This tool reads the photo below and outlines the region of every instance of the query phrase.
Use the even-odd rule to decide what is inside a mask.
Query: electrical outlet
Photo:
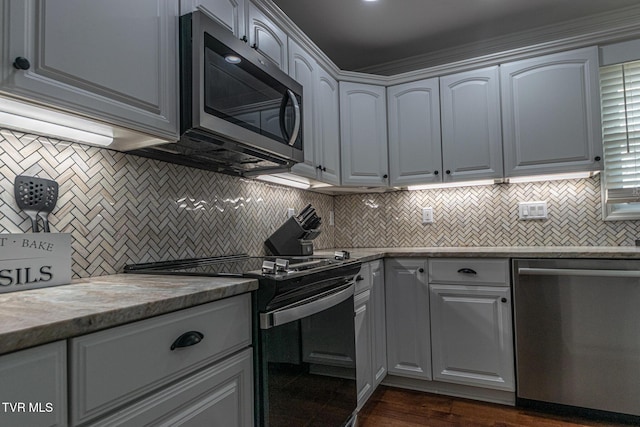
[[[295,215],[295,209],[293,208],[288,208],[287,211],[287,218],[290,218]]]
[[[433,208],[431,207],[423,207],[422,210],[422,223],[425,224],[433,223],[434,222],[433,215]]]
[[[519,220],[531,220],[546,219],[548,218],[547,203],[546,201],[536,201],[532,202],[519,202]]]
[[[334,226],[335,225],[335,221],[334,212],[332,209],[330,212],[329,210],[329,224],[330,226]]]

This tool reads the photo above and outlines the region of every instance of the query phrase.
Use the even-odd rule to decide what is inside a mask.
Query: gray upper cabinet
[[[316,109],[316,137],[315,141],[317,162],[319,167],[318,179],[329,184],[336,185],[340,185],[341,181],[340,158],[340,137],[339,86],[337,81],[326,72],[323,68],[319,68],[318,83],[314,106]]]
[[[441,146],[440,123],[439,88],[438,78],[423,80],[389,87],[387,90],[389,138],[389,162],[390,182],[391,186],[403,186],[413,184],[422,184],[441,181]]]
[[[229,29],[234,35],[240,39],[248,39],[247,28],[247,6],[248,0],[180,0],[180,14],[183,15],[198,10],[203,12],[213,18],[221,24]]]
[[[288,37],[286,32],[279,27],[262,11],[252,3],[249,3],[248,14],[249,41],[250,45],[268,59],[278,66],[283,72],[288,72],[288,57],[287,53],[288,45]]]
[[[385,87],[380,86],[348,82],[340,82],[340,106],[342,185],[347,186],[388,186],[387,134],[386,105]]]
[[[133,2],[126,0],[58,0],[54,2],[39,0],[4,0],[3,5],[2,27],[3,35],[2,59],[0,69],[0,91],[31,101],[72,112],[125,128],[136,130],[168,140],[176,140],[178,131],[178,2],[170,0],[141,0]],[[29,69],[17,69],[12,65],[17,57],[26,58],[29,62]]]
[[[447,182],[458,181],[468,181],[480,179],[503,178],[503,168],[499,68],[496,66],[440,77],[441,112],[442,120],[442,147],[443,181]]]
[[[317,102],[315,94],[316,92],[316,85],[319,68],[314,58],[309,54],[297,43],[293,40],[289,39],[288,53],[289,55],[289,75],[303,86],[303,97],[304,101],[303,116],[303,127],[304,161],[295,165],[292,169],[294,173],[311,178],[316,178],[317,153],[318,149],[315,143],[315,137],[316,135],[314,126],[316,122],[314,115]]]
[[[581,49],[503,64],[500,68],[502,98],[505,177],[537,174],[597,170],[603,168],[598,71],[598,52],[596,47]]]
[[[289,74],[297,81],[303,85],[304,107],[303,111],[304,117],[303,125],[304,133],[304,161],[293,166],[291,170],[293,173],[333,185],[340,185],[340,142],[339,89],[338,82],[319,66],[312,56],[291,39],[289,39]]]

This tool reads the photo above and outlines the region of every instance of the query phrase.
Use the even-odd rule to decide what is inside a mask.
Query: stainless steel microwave
[[[223,173],[246,176],[287,171],[294,164],[303,160],[302,120],[303,98],[302,86],[228,30],[203,13],[198,11],[180,17],[180,141],[137,150],[136,154]]]

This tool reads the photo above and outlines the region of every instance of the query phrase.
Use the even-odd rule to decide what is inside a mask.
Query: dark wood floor
[[[445,396],[380,386],[363,409],[359,412],[358,421],[358,427],[416,427],[420,426],[439,427],[466,426],[475,427],[514,427],[519,426],[558,427],[595,426],[600,427],[621,425],[607,422],[553,415],[507,406],[474,401]]]

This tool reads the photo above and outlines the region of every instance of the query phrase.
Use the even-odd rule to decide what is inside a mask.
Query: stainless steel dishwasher
[[[513,261],[514,293],[514,311],[516,343],[517,398],[523,402],[537,401],[640,416],[640,260],[595,260],[579,259],[537,260],[520,259]]]

